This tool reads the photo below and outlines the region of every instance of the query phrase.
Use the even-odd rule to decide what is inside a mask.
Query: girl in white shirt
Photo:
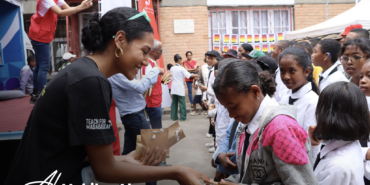
[[[363,156],[359,140],[368,140],[370,132],[370,124],[369,113],[365,97],[359,88],[355,84],[346,82],[336,82],[326,87],[320,94],[316,112],[317,126],[310,135],[311,137],[312,145],[319,145],[322,139],[328,141],[319,154],[314,164],[314,173],[320,185],[364,185],[364,177]],[[309,133],[314,127],[312,125]]]
[[[282,100],[278,103],[285,104],[289,104],[294,106],[298,109],[297,112],[297,121],[307,132],[310,125],[316,125],[316,120],[315,115],[316,107],[318,100],[319,89],[318,88],[313,77],[313,67],[311,61],[310,54],[303,49],[298,47],[290,47],[292,48],[287,48],[279,55],[281,79],[288,89],[282,92]]]

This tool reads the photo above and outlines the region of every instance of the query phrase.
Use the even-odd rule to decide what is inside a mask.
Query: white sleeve
[[[185,77],[189,79],[191,75],[185,68],[182,68],[181,71]]]
[[[370,148],[370,147],[362,147],[362,152],[364,159],[363,157],[364,163],[364,173],[365,179],[366,177],[369,181],[370,177],[370,161],[368,160],[366,160],[366,156],[367,152]]]
[[[60,7],[65,4],[67,3],[63,0],[58,0],[57,6],[58,5]]]
[[[47,12],[52,6],[56,5],[54,1],[52,0],[41,0],[40,2],[39,9],[38,13],[42,16],[44,16]]]
[[[316,116],[315,116],[317,101],[315,105],[314,101],[313,104],[309,103],[306,112],[304,116],[305,117],[304,120],[303,126],[304,130],[308,133],[309,126],[311,125],[315,126],[317,125]]]

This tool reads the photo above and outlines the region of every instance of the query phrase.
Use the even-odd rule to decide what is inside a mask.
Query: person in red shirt
[[[36,65],[34,69],[33,76],[33,86],[34,84],[33,92],[31,95],[30,103],[34,104],[36,102],[40,92],[41,92],[46,84],[47,80],[47,73],[50,67],[50,49],[49,45],[54,38],[54,34],[56,29],[56,25],[58,17],[63,17],[71,15],[75,13],[83,10],[92,6],[92,0],[84,0],[80,5],[75,7],[71,7],[63,0],[37,0],[36,12],[31,18],[31,24],[29,30],[29,37],[35,51]]]
[[[184,63],[183,61],[183,65],[188,72],[192,74],[197,74],[199,70],[199,66],[197,66],[197,62],[193,60],[192,59],[192,55],[193,55],[191,51],[187,51],[186,53],[186,57],[187,59]],[[193,81],[194,80],[185,78],[185,79],[187,86],[189,99],[190,101],[191,107],[193,107],[192,87],[192,85]]]

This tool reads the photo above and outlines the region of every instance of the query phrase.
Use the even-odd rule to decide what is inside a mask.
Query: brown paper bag
[[[183,131],[178,122],[175,122],[175,123],[168,127],[168,139],[167,148],[169,148],[171,147],[179,141],[185,137],[184,131]]]
[[[135,152],[134,159],[139,160],[141,160],[142,156],[144,155],[146,151],[146,146],[145,148],[141,142],[141,135],[137,135],[136,149],[135,149],[136,151]]]
[[[162,151],[167,149],[168,137],[168,128],[164,128],[160,129],[142,129],[141,132],[141,141],[144,147],[149,148],[150,148],[150,153],[152,153],[156,147],[159,147],[159,149],[156,155],[156,159],[157,158],[161,155]]]

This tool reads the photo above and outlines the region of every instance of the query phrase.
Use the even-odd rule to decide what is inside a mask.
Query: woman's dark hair
[[[313,53],[313,49],[311,45],[307,41],[304,41],[300,42],[294,45],[294,47],[299,47],[308,51],[308,52],[311,56]]]
[[[357,46],[355,47],[360,48],[360,50],[367,55],[367,58],[370,58],[370,41],[369,39],[359,38],[355,38],[357,39],[352,39],[345,42],[342,47],[341,50],[342,54],[343,54],[347,46],[352,45]]]
[[[348,141],[363,140],[369,140],[370,126],[369,111],[365,95],[360,89],[359,87],[354,84],[346,82],[337,82],[328,86],[321,92],[316,109],[317,126],[313,133],[313,138],[322,140],[333,140],[331,139]]]
[[[341,46],[340,42],[336,41],[338,40],[330,39],[323,39],[325,40],[321,40],[318,44],[320,44],[321,48],[320,46],[321,51],[323,54],[328,53],[330,53],[332,63],[334,64],[337,61],[340,54],[340,50]]]
[[[279,60],[280,62],[283,57],[289,56],[293,58],[293,60],[297,61],[298,65],[302,66],[304,72],[309,66],[311,70],[309,75],[306,77],[307,81],[311,82],[312,88],[312,89],[315,93],[319,95],[320,92],[318,87],[313,77],[313,68],[311,60],[310,54],[303,49],[299,47],[290,47],[283,50],[283,51],[279,56]]]
[[[170,68],[174,66],[171,64],[167,64],[167,70],[168,70],[172,69]]]
[[[241,48],[242,46],[245,51],[249,51],[250,52],[254,49],[252,45],[247,43],[245,43],[241,45]]]
[[[218,71],[217,76],[212,87],[214,90],[215,94],[223,94],[227,88],[235,88],[236,92],[241,93],[241,92],[248,93],[252,85],[258,85],[264,95],[268,94],[268,95],[272,96],[276,90],[276,85],[274,77],[268,72],[263,71],[257,68],[258,65],[251,62],[238,59],[233,59],[229,61],[222,65],[222,66]]]
[[[185,55],[187,58],[187,56],[189,52],[192,56],[194,54],[190,51],[187,51]]]
[[[150,24],[144,16],[131,20],[126,20],[139,13],[141,13],[136,10],[131,8],[125,7],[118,7],[120,8],[115,8],[109,11],[99,20],[99,13],[92,14],[88,23],[82,30],[82,38],[81,40],[83,44],[85,49],[93,52],[97,50],[104,51],[106,48],[109,41],[115,36],[117,32],[121,30],[125,32],[126,36],[125,42],[131,43],[130,42],[135,39],[141,39],[146,32],[153,33],[153,30]]]
[[[183,58],[178,54],[175,54],[174,56],[174,60],[176,63],[181,59]]]

